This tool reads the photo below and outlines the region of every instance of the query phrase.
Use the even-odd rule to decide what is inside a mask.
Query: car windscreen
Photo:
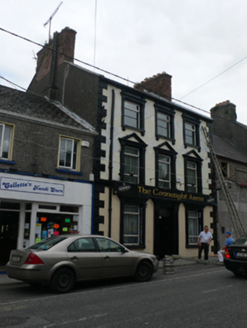
[[[62,241],[68,238],[63,236],[58,236],[56,237],[51,237],[44,240],[40,242],[29,247],[28,248],[28,249],[43,250],[47,250],[51,248]]]
[[[243,236],[241,237],[234,242],[233,245],[238,245],[247,246],[247,236]]]

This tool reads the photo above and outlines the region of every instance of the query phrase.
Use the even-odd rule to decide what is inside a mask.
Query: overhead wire
[[[65,53],[61,52],[58,51],[47,45],[43,45],[39,43],[17,34],[7,30],[0,27],[0,31],[2,31],[16,37],[28,42],[32,43],[38,46],[49,50],[50,51],[55,52],[71,60],[71,59],[82,64],[98,70],[105,73],[132,84],[135,85],[139,83],[135,82],[116,74],[101,68],[93,65],[74,57],[66,55]],[[197,110],[210,114],[209,111],[207,111],[198,107],[182,101],[176,98],[172,97],[171,98],[171,99],[182,104],[190,107]],[[145,87],[146,91],[152,92],[152,89]],[[162,98],[164,98],[164,95],[160,94],[158,95]]]
[[[209,83],[225,73],[226,72],[237,65],[241,62],[245,60],[246,58],[247,60],[247,56],[246,56],[240,60],[226,69],[222,72],[217,75],[201,85],[193,90],[182,97],[181,96],[180,100],[186,97],[192,93],[196,91]]]
[[[56,51],[57,53],[80,63],[88,66],[115,77],[133,84],[137,84],[136,82],[132,81],[121,76],[110,72],[101,68],[83,61],[74,57],[70,56],[67,55],[62,52],[59,52],[50,47],[46,45],[43,45],[39,43],[17,34],[6,30],[0,27],[0,30],[9,34],[13,36],[17,37],[26,41],[34,44],[40,47],[45,48],[51,51]],[[225,70],[216,76],[184,96],[182,98],[178,99],[171,97],[172,100],[176,101],[185,105],[206,113],[210,115],[210,112],[197,107],[185,102],[184,102],[180,100],[184,98],[188,95],[194,92],[226,72],[247,58],[247,56],[242,59]],[[2,76],[0,76],[0,78],[13,85],[23,90],[34,94],[40,96],[40,94],[37,94],[26,89],[9,80]],[[155,114],[151,114],[147,119],[153,116]],[[151,88],[149,90],[145,87],[148,91],[152,92]],[[160,95],[161,98],[164,98],[164,95]]]

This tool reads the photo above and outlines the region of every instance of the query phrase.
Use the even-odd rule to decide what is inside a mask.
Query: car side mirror
[[[125,253],[129,251],[127,249],[123,247],[122,249],[122,253]]]

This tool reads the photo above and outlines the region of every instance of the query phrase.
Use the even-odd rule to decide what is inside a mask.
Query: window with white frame
[[[131,183],[139,183],[139,164],[140,158],[139,149],[125,146],[127,147],[124,148],[124,181]]]
[[[171,159],[170,157],[165,155],[159,154],[158,159],[158,187],[163,188],[171,188]]]
[[[137,206],[125,205],[124,208],[124,233],[123,240],[124,244],[129,245],[127,244],[135,245],[139,245],[140,239],[140,208]]]
[[[11,144],[12,140],[13,126],[1,123],[0,124],[0,158],[5,159],[10,159],[11,155]]]
[[[188,161],[186,165],[186,172],[187,180],[186,178],[187,184],[187,191],[190,192],[197,192],[197,164],[194,162],[190,162]]]
[[[59,167],[67,169],[76,170],[78,169],[78,160],[79,144],[79,140],[62,137],[60,139],[59,158]]]
[[[137,104],[125,100],[124,103],[124,114],[123,112],[124,118],[124,125],[139,129],[140,127],[140,106]]]
[[[199,221],[198,212],[194,211],[188,211],[188,245],[197,245],[198,241],[198,231]]]
[[[159,112],[157,112],[157,133],[158,135],[163,137],[170,138],[171,136],[171,123],[170,116],[166,114]]]
[[[184,127],[185,129],[185,143],[187,144],[196,146],[196,126],[193,124],[189,123],[185,123]]]

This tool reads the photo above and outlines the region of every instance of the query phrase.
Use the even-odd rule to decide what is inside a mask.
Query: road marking
[[[43,326],[42,328],[46,328],[53,327],[59,325],[59,326],[75,323],[84,321],[93,319],[103,317],[108,315],[108,313],[102,313],[104,314],[99,314],[92,316],[85,317],[77,319],[78,320],[73,320],[56,323]]]
[[[229,285],[227,286],[226,286],[218,288],[205,291],[201,292],[202,294],[214,292],[228,288],[234,287],[232,286],[234,285]]]

